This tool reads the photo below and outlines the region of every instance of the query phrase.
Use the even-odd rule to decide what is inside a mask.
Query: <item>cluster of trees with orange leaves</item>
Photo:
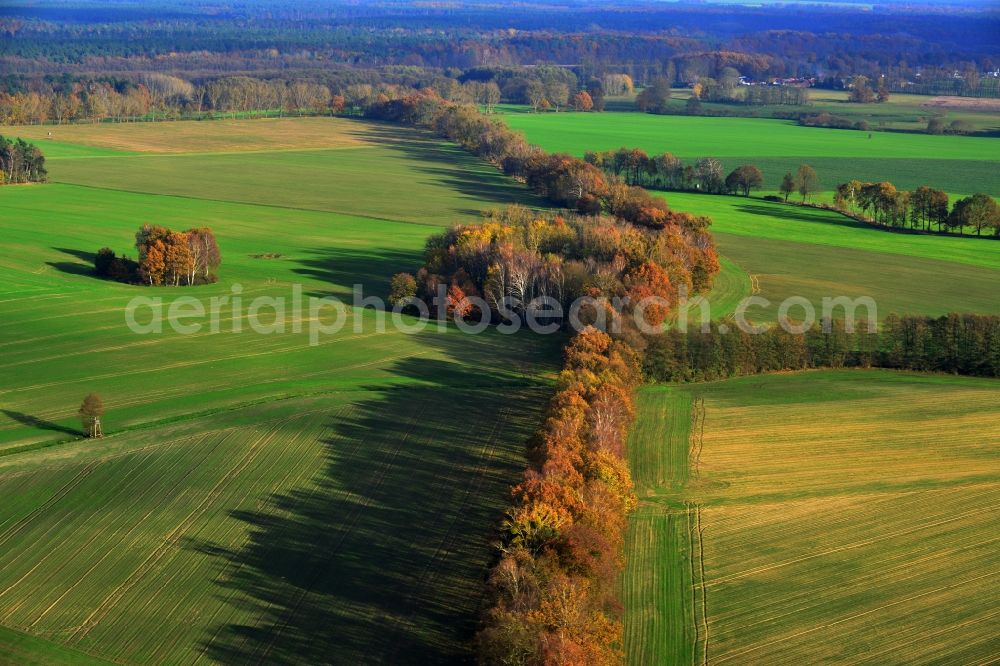
[[[221,264],[221,256],[218,244],[211,229],[205,227],[176,232],[159,225],[144,224],[137,233],[135,246],[138,252],[138,262],[124,256],[117,256],[111,248],[101,248],[95,257],[95,273],[99,276],[124,282],[171,286],[190,285],[216,282],[215,272]]]
[[[667,304],[676,303],[679,291],[689,295],[708,289],[719,266],[707,218],[684,214],[671,214],[669,223],[658,229],[626,223],[606,215],[542,212],[515,205],[485,213],[483,222],[475,225],[458,225],[427,240],[424,265],[417,274],[412,287],[418,297],[432,303],[441,285],[447,286],[448,306],[452,311],[469,297],[481,297],[489,311],[480,313],[470,306],[459,309],[459,315],[501,322],[525,317],[534,304],[547,297],[559,303],[564,314],[570,313],[574,302],[587,296],[589,304],[578,311],[581,323],[607,322],[619,314],[633,314],[633,309],[641,304],[644,319],[652,328],[660,325],[667,316]],[[634,318],[622,317],[625,328]]]
[[[617,597],[618,580],[623,564],[623,546],[628,513],[637,505],[631,476],[623,456],[626,438],[634,413],[632,391],[641,380],[639,355],[631,346],[589,326],[569,342],[557,389],[532,452],[532,464],[521,483],[514,488],[515,504],[506,514],[500,544],[500,558],[488,577],[492,601],[476,639],[480,664],[619,664],[622,659],[621,605]]]
[[[369,117],[433,129],[440,135],[457,143],[500,169],[506,174],[528,185],[532,190],[557,205],[591,214],[605,212],[631,223],[654,228],[664,228],[672,222],[677,214],[671,212],[663,199],[652,196],[642,188],[631,186],[581,159],[562,153],[550,154],[528,143],[521,134],[515,133],[498,120],[485,116],[472,107],[444,100],[434,89],[424,88],[407,92],[397,97],[380,99],[367,107],[365,113]]]

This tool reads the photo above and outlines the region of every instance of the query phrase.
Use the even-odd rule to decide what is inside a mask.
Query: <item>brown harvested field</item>
[[[684,663],[794,665],[806,663],[880,664],[991,663],[1000,659],[1000,608],[995,595],[1000,577],[996,506],[1000,500],[1000,381],[877,371],[825,371],[743,378],[710,384],[647,388],[640,401],[639,427],[630,442],[638,487],[646,489],[633,523],[626,586],[626,638],[631,663],[681,663],[661,657],[684,654]],[[673,485],[644,460],[658,456],[681,460],[665,451],[679,447],[688,454],[688,474],[672,474]],[[662,655],[649,653],[649,634],[666,632],[690,645],[682,652],[663,642]],[[670,576],[691,581],[679,594],[637,584]],[[670,534],[642,537],[648,520],[659,515],[666,533],[671,519],[683,527]],[[687,427],[659,425],[666,416],[687,422]],[[676,627],[677,616],[696,627]]]
[[[43,149],[46,141],[65,142],[100,148],[147,153],[182,153],[260,151],[344,148],[371,144],[357,128],[356,123],[348,119],[327,117],[281,118],[199,121],[166,121],[171,131],[164,131],[164,123],[159,122],[29,126],[0,126],[0,135],[19,136],[28,140],[38,141]]]
[[[1000,100],[987,98],[956,97],[954,96],[937,96],[923,103],[922,106],[934,108],[963,110],[996,112],[1000,111]]]

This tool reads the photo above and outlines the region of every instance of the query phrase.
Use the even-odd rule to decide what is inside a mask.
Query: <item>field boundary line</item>
[[[706,579],[705,567],[704,540],[703,536],[704,532],[702,521],[702,508],[700,505],[696,507],[696,518],[698,549],[698,558],[700,573],[699,587],[701,588],[701,597],[703,632],[703,657],[702,662],[703,666],[708,666],[709,662],[709,634]]]
[[[692,401],[692,405],[690,417],[691,421],[689,452],[689,468],[696,478],[700,476],[700,464],[704,441],[704,434],[706,414],[703,396],[695,395]]]

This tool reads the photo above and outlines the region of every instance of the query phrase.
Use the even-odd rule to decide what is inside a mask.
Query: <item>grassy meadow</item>
[[[756,164],[765,175],[765,190],[777,190],[783,174],[806,162],[816,169],[823,190],[832,190],[838,183],[853,179],[873,181],[889,180],[904,190],[925,184],[954,193],[984,192],[1000,197],[1000,178],[997,174],[1000,157],[996,138],[967,136],[932,136],[924,134],[889,132],[871,132],[803,127],[792,121],[755,118],[722,118],[687,116],[664,116],[633,112],[625,113],[506,113],[502,119],[513,129],[523,131],[528,140],[546,149],[582,156],[587,150],[611,150],[624,146],[641,148],[650,153],[670,152],[688,162],[700,157],[719,157],[727,171],[741,164]]]
[[[876,302],[880,319],[892,313],[940,315],[950,312],[996,313],[1000,308],[996,288],[1000,280],[1000,243],[987,239],[930,236],[886,232],[827,210],[791,206],[747,198],[663,192],[672,208],[710,216],[714,222],[712,228],[719,251],[729,262],[717,278],[721,289],[708,295],[714,319],[732,313],[742,296],[758,295],[774,303],[768,307],[753,306],[746,310],[748,318],[760,321],[775,321],[778,304],[790,296],[804,296],[820,311],[823,298],[870,296]],[[734,269],[744,271],[750,278],[736,282],[731,276]]]
[[[379,325],[374,310],[347,306],[342,329],[310,345],[309,326],[335,321],[333,309],[287,316],[285,333],[256,334],[249,323],[274,323],[270,305],[251,315],[250,299],[266,295],[290,309],[296,297],[333,295],[349,301],[353,284],[363,284],[365,294],[385,296],[392,273],[418,268],[425,239],[435,228],[475,216],[482,207],[534,201],[525,191],[456,149],[417,133],[393,134],[382,126],[336,119],[303,119],[303,140],[290,143],[295,128],[271,121],[245,121],[208,133],[214,122],[113,127],[64,126],[48,163],[53,183],[0,188],[4,250],[0,267],[0,558],[0,652],[20,663],[98,663],[297,663],[324,660],[335,650],[348,662],[462,662],[468,659],[493,527],[524,464],[523,449],[538,420],[557,360],[559,340],[429,329],[413,336]],[[223,260],[217,285],[152,289],[98,280],[91,273],[93,252],[104,245],[133,255],[134,232],[145,221],[180,229],[208,225],[219,239]],[[230,297],[220,308],[218,333],[205,324],[197,334],[134,334],[126,327],[124,309],[133,296],[171,297]],[[75,410],[90,390],[105,399],[105,440],[81,441]],[[179,154],[159,154],[149,142],[177,131]],[[326,147],[302,148],[327,132]]]
[[[137,123],[124,128],[88,125],[56,127],[61,142],[80,137],[77,159],[51,159],[48,167],[51,182],[156,195],[169,195],[207,201],[250,203],[281,208],[320,211],[441,226],[476,217],[483,208],[516,201],[539,204],[522,188],[456,146],[433,140],[418,130],[338,118],[304,118],[292,120],[220,121],[217,133],[208,132],[217,122],[193,121],[154,124],[163,136],[156,142],[150,128],[154,123]],[[300,123],[306,128],[298,139],[286,123]],[[175,131],[179,135],[175,146],[168,139]],[[175,153],[161,152],[169,145]],[[328,135],[322,141],[316,137],[324,132]],[[0,129],[0,134],[11,133],[12,129]],[[45,139],[37,144],[45,151]]]
[[[991,592],[1000,562],[995,545],[993,508],[1000,497],[1000,462],[994,444],[1000,437],[1000,387],[991,380],[876,371],[844,370],[748,377],[709,384],[649,387],[639,392],[639,418],[630,438],[630,460],[641,504],[631,519],[624,590],[627,653],[632,664],[671,663],[791,664],[821,661],[844,663],[981,663],[996,655],[995,608]]]
[[[707,109],[756,117],[780,117],[780,114],[816,113],[824,112],[856,122],[865,121],[872,130],[891,130],[915,132],[924,132],[931,117],[939,117],[947,124],[957,120],[964,122],[975,131],[995,133],[1000,131],[1000,106],[995,99],[892,93],[887,103],[874,102],[863,104],[848,102],[849,92],[814,88],[808,90],[809,104],[801,106],[779,105],[745,106],[720,103],[702,102],[703,109]],[[683,109],[692,89],[673,89],[670,104],[680,113]],[[613,109],[635,110],[634,99],[623,100]]]

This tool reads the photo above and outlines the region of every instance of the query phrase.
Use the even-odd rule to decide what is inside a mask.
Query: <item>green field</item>
[[[823,298],[870,296],[876,302],[880,319],[892,313],[940,315],[950,312],[973,312],[993,315],[1000,310],[996,286],[1000,281],[1000,243],[988,239],[945,237],[889,233],[827,210],[790,206],[739,197],[701,195],[686,193],[663,193],[672,208],[711,216],[713,233],[720,253],[753,279],[735,282],[725,264],[718,279],[721,291],[709,295],[714,319],[731,313],[735,307],[733,294],[758,295],[774,303],[768,307],[751,306],[746,312],[750,320],[775,321],[779,302],[793,296],[806,297],[820,313]]]
[[[624,591],[627,653],[632,664],[731,663],[735,664],[866,663],[990,663],[1000,652],[995,626],[997,613],[993,592],[1000,567],[993,516],[1000,493],[1000,463],[994,443],[1000,438],[1000,387],[995,381],[880,371],[824,371],[751,377],[700,385],[648,387],[639,394],[639,419],[630,439],[630,460],[641,504],[630,523]]]
[[[804,106],[778,105],[747,106],[722,103],[702,102],[702,110],[750,117],[773,118],[802,113],[813,114],[824,112],[855,122],[865,121],[872,130],[900,130],[912,132],[925,132],[930,117],[940,117],[947,125],[956,120],[965,121],[974,131],[997,132],[1000,128],[1000,106],[995,99],[948,97],[893,93],[887,103],[860,104],[848,102],[848,92],[814,88],[809,90],[809,104]],[[691,93],[691,88],[673,89],[670,105],[681,114]],[[635,110],[634,100],[616,99],[614,104],[608,106],[608,110]]]
[[[242,154],[211,152],[218,138],[173,122],[159,131],[177,131],[190,155],[108,154],[112,148],[86,142],[49,160],[54,184],[2,187],[0,290],[0,563],[0,663],[53,662],[82,654],[126,664],[220,662],[298,663],[323,661],[335,653],[346,662],[462,662],[468,658],[495,522],[524,466],[523,447],[539,420],[560,340],[429,330],[413,335],[378,327],[374,310],[348,307],[344,329],[309,345],[310,312],[289,315],[284,334],[257,334],[250,329],[249,302],[258,295],[284,299],[290,309],[299,284],[303,294],[349,297],[353,284],[384,297],[391,274],[420,266],[424,240],[434,228],[472,217],[483,207],[533,199],[517,186],[453,148],[418,134],[392,138],[382,126],[323,118],[333,143],[337,132],[367,135],[364,144],[304,151],[298,146],[267,153],[254,143]],[[97,280],[89,271],[94,251],[106,245],[128,253],[137,228],[146,221],[175,227],[212,226],[222,250],[221,282],[211,286],[149,289]],[[242,313],[230,301],[220,310],[220,332],[134,334],[125,326],[124,308],[132,297],[231,296],[241,286]],[[74,411],[89,391],[99,392],[107,405],[104,441],[80,441]],[[112,135],[128,151],[130,126]],[[271,309],[263,309],[258,322],[272,323]],[[69,126],[59,140],[73,143]]]
[[[324,121],[335,144],[339,138],[346,144],[339,148],[301,149],[261,150],[259,141],[248,145],[246,151],[232,150],[228,141],[221,152],[204,152],[203,145],[216,143],[216,139],[193,137],[179,144],[198,154],[166,154],[155,152],[106,156],[108,148],[86,146],[96,154],[87,159],[52,159],[48,165],[50,181],[148,194],[184,196],[204,201],[242,202],[284,208],[312,210],[444,226],[477,216],[482,208],[517,201],[536,203],[522,188],[456,146],[431,140],[420,131],[334,118],[310,118],[303,121]],[[165,132],[191,123],[161,124]],[[244,125],[272,121],[238,121]]]
[[[816,168],[822,189],[831,190],[839,183],[852,179],[875,181],[889,180],[905,190],[926,184],[955,193],[985,192],[1000,196],[998,139],[985,137],[937,136],[910,133],[868,132],[802,127],[791,121],[750,118],[722,118],[654,115],[639,113],[507,113],[502,118],[512,129],[524,131],[529,141],[549,150],[582,156],[587,150],[610,150],[624,146],[641,148],[652,154],[669,152],[690,162],[699,157],[719,157],[727,171],[741,164],[756,164],[765,173],[765,190],[776,190],[783,174],[806,162]]]

